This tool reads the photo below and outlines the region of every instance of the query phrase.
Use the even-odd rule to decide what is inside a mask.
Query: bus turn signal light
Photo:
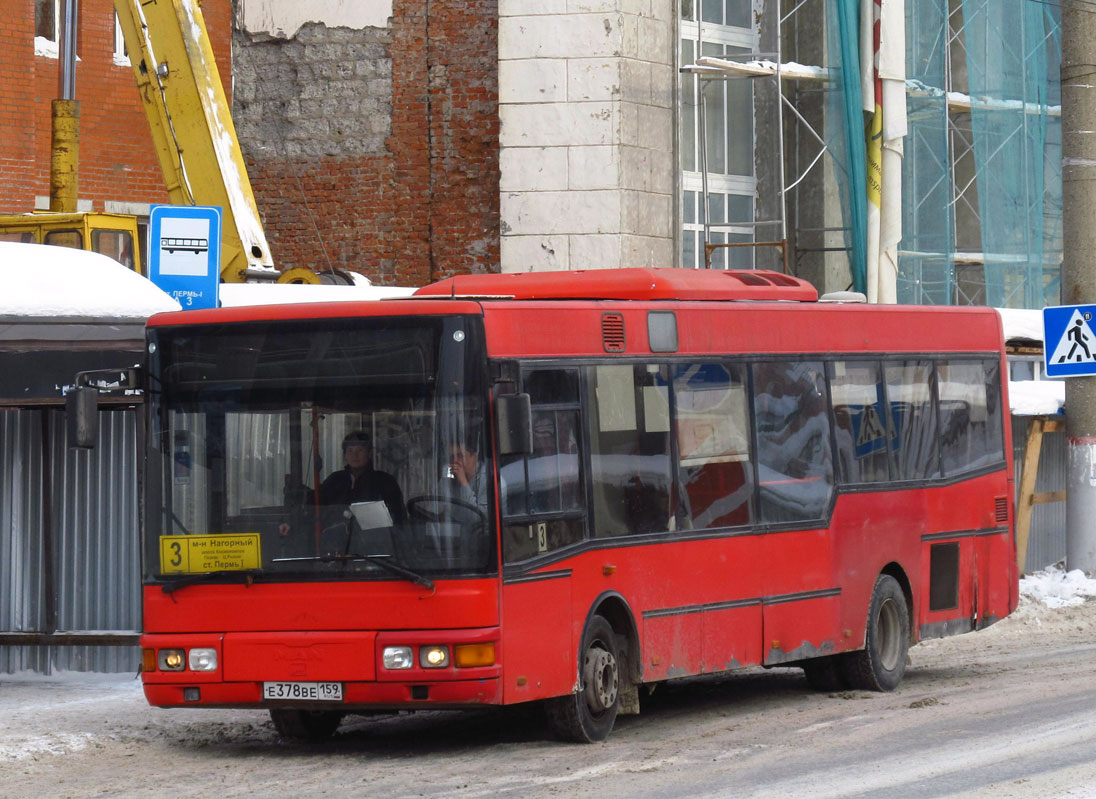
[[[493,643],[482,643],[480,644],[463,644],[454,646],[454,663],[457,668],[464,668],[495,665],[495,648]]]
[[[157,667],[157,660],[155,650],[150,648],[146,648],[142,650],[142,672],[146,673],[156,671]]]

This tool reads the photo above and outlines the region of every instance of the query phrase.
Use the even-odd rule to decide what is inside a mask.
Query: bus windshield
[[[149,329],[150,403],[144,572],[146,581],[183,586],[197,581],[356,579],[410,580],[430,585],[429,577],[481,575],[496,571],[492,482],[485,460],[485,359],[481,318],[464,315],[246,322]]]

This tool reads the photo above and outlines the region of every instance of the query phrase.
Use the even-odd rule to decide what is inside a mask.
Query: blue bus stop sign
[[[1096,335],[1093,331],[1093,321],[1096,314],[1096,305],[1047,307],[1043,309],[1045,373],[1049,377],[1096,376]]]
[[[151,208],[149,230],[149,279],[166,293],[178,300],[183,310],[215,308],[219,305],[218,290],[220,276],[221,207],[155,205]]]

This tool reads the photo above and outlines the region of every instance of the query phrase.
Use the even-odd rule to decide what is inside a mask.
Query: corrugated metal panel
[[[62,410],[0,411],[0,632],[50,632],[49,603],[56,608],[56,632],[137,632],[140,628],[140,586],[137,481],[138,477],[137,410],[101,410],[97,448],[89,451],[70,450],[65,439],[65,418]],[[0,646],[0,673],[30,669],[47,673],[53,669],[110,672],[135,670],[140,657],[136,647],[76,646]],[[47,521],[42,499],[47,476],[50,494],[48,522],[52,532],[54,564],[45,565],[44,533]],[[42,415],[48,416],[49,475],[43,474]],[[54,597],[47,598],[47,568],[53,568]]]
[[[51,449],[53,465],[53,523],[57,555],[58,627],[59,631],[137,631],[140,627],[140,584],[137,481],[137,419],[135,410],[100,411],[98,445],[90,451],[67,448],[64,413],[51,411]]]
[[[1066,502],[1053,502],[1036,505],[1033,510],[1026,557],[1025,572],[1033,572],[1064,560],[1066,556]],[[1066,490],[1068,473],[1066,438],[1064,432],[1044,433],[1036,481],[1036,494]],[[1021,483],[1024,451],[1030,417],[1014,417],[1012,422],[1017,492]]]
[[[42,629],[46,623],[44,588],[42,447],[42,411],[24,410],[0,410],[0,632],[33,632]],[[25,647],[0,647],[0,671],[40,670],[43,663],[43,653],[26,651]]]
[[[0,630],[18,632],[39,630],[45,622],[43,591],[43,525],[41,419],[41,411],[0,410]]]

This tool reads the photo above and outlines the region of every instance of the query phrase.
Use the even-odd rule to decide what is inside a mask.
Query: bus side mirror
[[[531,454],[533,450],[533,439],[530,396],[526,393],[499,395],[495,400],[499,455]]]
[[[122,392],[138,392],[141,388],[141,373],[137,367],[121,369],[108,369],[80,372],[75,376],[74,387],[67,391],[66,398],[67,439],[69,447],[90,449],[96,446],[98,434],[98,393],[103,392],[111,393]]]
[[[66,396],[67,437],[69,446],[88,449],[96,447],[98,432],[98,390],[90,387],[79,387],[70,390]]]

